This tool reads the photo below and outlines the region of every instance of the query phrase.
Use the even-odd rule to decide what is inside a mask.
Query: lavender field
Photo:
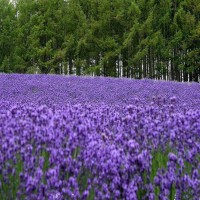
[[[196,83],[185,83],[145,80],[138,80],[95,77],[58,76],[54,75],[0,75],[0,200],[25,200],[94,200],[147,200],[168,200],[200,200],[200,85]]]

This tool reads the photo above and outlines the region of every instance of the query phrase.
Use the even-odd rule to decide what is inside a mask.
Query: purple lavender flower
[[[0,91],[0,175],[0,199],[5,199],[6,195],[12,195],[11,199],[75,199],[136,199],[173,199],[176,193],[176,199],[198,199],[200,195],[199,157],[200,149],[199,133],[200,129],[200,88],[192,84],[188,90],[188,85],[171,82],[154,82],[147,80],[138,81],[134,80],[105,78],[96,78],[92,79],[88,77],[74,77],[19,75],[0,75],[0,83],[9,89]],[[20,87],[20,91],[13,96],[13,91]],[[31,92],[33,87],[38,89],[35,93]],[[11,82],[7,77],[13,77]]]

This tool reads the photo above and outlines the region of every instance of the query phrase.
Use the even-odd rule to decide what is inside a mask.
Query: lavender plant
[[[77,77],[68,77],[41,75],[0,75],[0,144],[0,199],[31,199],[35,200],[80,199],[86,200],[117,199],[137,200],[148,199],[199,199],[200,193],[200,104],[200,87],[196,82],[189,85],[183,83],[167,82],[158,82],[147,80],[138,80],[103,78]]]

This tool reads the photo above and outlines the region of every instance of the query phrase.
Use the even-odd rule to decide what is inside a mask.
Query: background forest
[[[0,0],[0,72],[11,73],[53,73],[57,74],[96,75],[120,77],[143,78],[150,78],[167,80],[188,81],[198,81],[200,77],[200,0],[14,0],[11,4],[9,0]]]

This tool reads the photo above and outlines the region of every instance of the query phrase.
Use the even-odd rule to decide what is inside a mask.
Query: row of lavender
[[[158,97],[156,96],[164,97],[169,104],[169,98],[175,96],[177,97],[177,106],[187,108],[200,109],[200,87],[198,83],[184,83],[161,81],[156,81],[147,79],[141,80],[133,80],[124,78],[118,79],[116,78],[92,77],[60,76],[50,75],[20,75],[16,74],[10,75],[0,75],[0,100],[12,102],[15,104],[18,102],[26,103],[30,104],[30,102],[37,104],[38,102],[49,105],[56,104],[63,105],[67,103],[77,104],[78,103],[101,103],[103,102],[107,104],[133,104],[136,97],[140,102],[142,104],[146,104],[151,102],[153,97]]]
[[[184,84],[180,95],[184,93],[184,99],[177,95],[177,98],[172,97],[168,99],[159,97],[165,97],[178,90],[179,84],[170,82],[136,81],[98,78],[94,79],[87,78],[46,76],[46,83],[45,76],[4,75],[0,80],[4,85],[0,103],[0,199],[50,199],[54,200],[71,199],[125,199],[129,200],[146,199],[199,199],[200,191],[200,110],[195,102],[199,102],[198,95],[193,92],[199,90],[199,85],[193,84],[189,86]],[[11,94],[10,90],[5,94],[8,83],[17,89],[20,84],[21,88],[15,94]],[[148,100],[152,88],[157,88],[158,97]],[[122,83],[124,88],[121,94],[109,94],[110,91],[117,91],[118,88],[122,88]],[[69,89],[63,88],[63,93],[68,89],[68,94],[62,94],[62,88],[67,82],[71,82]],[[137,98],[129,85],[138,86],[140,90],[136,91]],[[57,87],[58,91],[49,90],[50,80],[53,88]],[[44,93],[42,101],[35,97]],[[37,92],[30,89],[30,85],[37,88]],[[86,94],[91,96],[90,102],[86,102],[87,98]],[[191,87],[191,93],[187,94],[187,87]],[[140,86],[146,84],[146,89],[141,90]],[[132,93],[127,94],[126,85]],[[106,90],[101,92],[100,85]],[[76,89],[82,87],[82,93]],[[167,88],[167,84],[173,88]],[[99,98],[95,99],[95,93]],[[25,96],[29,101],[25,102]],[[149,85],[151,82],[154,86]]]

